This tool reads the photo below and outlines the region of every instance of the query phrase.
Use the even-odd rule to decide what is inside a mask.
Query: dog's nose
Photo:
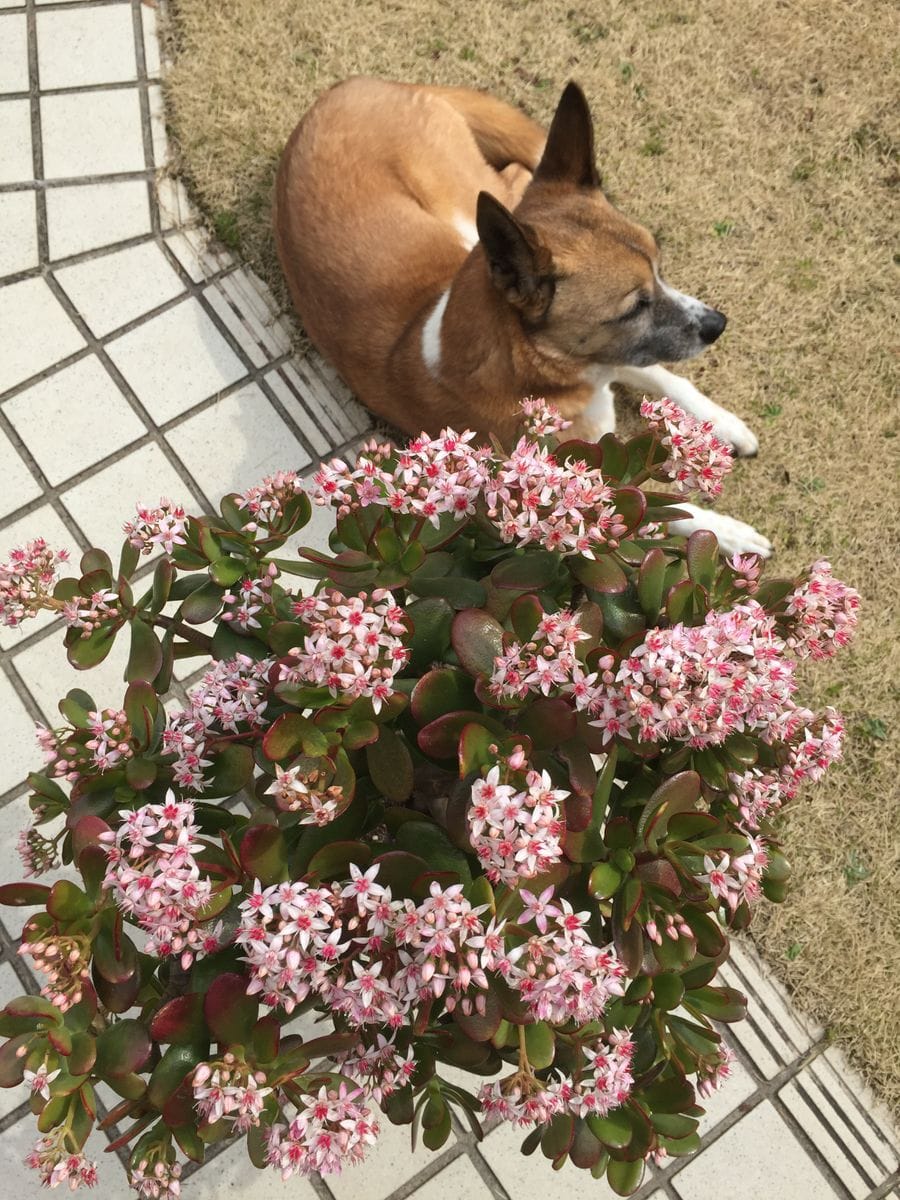
[[[722,312],[712,309],[707,309],[700,320],[699,329],[699,335],[702,342],[707,345],[711,344],[716,341],[725,329],[727,322],[727,318]]]

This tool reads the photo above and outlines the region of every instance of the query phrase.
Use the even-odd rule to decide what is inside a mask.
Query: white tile
[[[142,436],[147,431],[97,358],[89,355],[18,394],[4,405],[4,410],[50,483],[55,486]]]
[[[493,1194],[479,1174],[469,1157],[463,1154],[411,1194],[410,1200],[445,1200],[449,1195],[458,1200],[491,1200]]]
[[[0,517],[5,516],[26,504],[41,494],[41,487],[33,476],[11,441],[6,434],[0,431]]]
[[[172,429],[167,435],[167,439],[212,503],[217,504],[222,495],[235,491],[243,491],[278,470],[300,470],[310,462],[309,456],[257,386],[252,384],[219,401]]]
[[[145,163],[138,92],[136,88],[45,96],[40,99],[45,176],[49,179],[109,174],[145,170]]]
[[[204,290],[204,297],[224,326],[228,329],[252,364],[256,367],[264,366],[271,358],[270,353],[260,345],[259,333],[253,326],[253,319],[240,304],[235,304],[235,298],[229,295],[223,279],[212,284]]]
[[[435,1154],[423,1146],[420,1137],[415,1151],[411,1150],[410,1126],[397,1126],[379,1116],[380,1134],[376,1145],[370,1149],[363,1163],[338,1175],[327,1177],[327,1183],[336,1200],[358,1200],[362,1193],[366,1200],[383,1200],[424,1167],[434,1162]],[[452,1146],[455,1140],[452,1132],[445,1148]]]
[[[740,1060],[736,1058],[732,1065],[731,1075],[719,1089],[706,1099],[698,1099],[698,1103],[706,1110],[705,1115],[700,1122],[699,1131],[702,1137],[712,1130],[755,1092],[757,1084],[750,1073]]]
[[[0,710],[3,714],[4,730],[4,752],[0,758],[0,792],[5,792],[23,781],[29,771],[34,770],[40,759],[33,737],[34,721],[25,708],[5,673],[0,673]]]
[[[877,1178],[863,1174],[864,1167],[856,1158],[849,1155],[835,1134],[840,1132],[843,1126],[843,1119],[830,1112],[827,1099],[816,1079],[806,1071],[802,1072],[779,1091],[779,1098],[837,1175],[855,1200],[864,1200],[871,1190],[886,1177],[886,1171],[880,1173]]]
[[[301,378],[295,368],[295,363],[291,361],[265,375],[266,382],[294,421],[303,431],[314,451],[322,457],[330,457],[336,447],[345,440],[329,416],[304,388]]]
[[[246,374],[246,369],[230,348],[198,301],[192,297],[108,344],[108,353],[156,422],[162,424],[232,384]]]
[[[279,1173],[271,1168],[261,1170],[253,1166],[247,1155],[246,1139],[242,1138],[227,1150],[213,1158],[183,1186],[182,1193],[187,1200],[219,1200],[223,1197],[233,1196],[248,1200],[316,1200],[316,1192],[308,1181],[300,1177],[293,1177],[287,1182],[282,1181]]]
[[[146,76],[150,79],[159,78],[161,66],[157,15],[156,8],[143,2],[140,7],[143,30],[144,52]]]
[[[189,511],[197,511],[198,505],[183,481],[157,444],[151,442],[93,475],[61,495],[62,502],[93,545],[105,550],[115,562],[124,539],[121,527],[125,521],[133,518],[136,503],[156,504],[161,496],[184,504]]]
[[[32,278],[0,288],[0,328],[3,332],[3,352],[0,356],[0,394],[17,384],[81,349],[86,344],[44,279]]]
[[[54,187],[46,189],[50,259],[54,260],[78,254],[151,232],[151,225],[148,186],[144,180],[126,180],[102,183]]]
[[[16,8],[24,8],[25,6],[26,0],[0,0],[0,10]]]
[[[193,281],[198,282],[204,280],[207,276],[202,257],[205,249],[206,239],[200,230],[194,229],[186,229],[171,232],[167,234],[165,240],[166,244],[187,272]]]
[[[166,110],[161,86],[149,86],[148,91],[148,103],[154,163],[158,169],[166,166],[170,158],[169,144],[166,125]]]
[[[185,290],[185,285],[155,241],[148,241],[128,248],[112,252],[60,269],[55,273],[58,281],[69,296],[78,312],[97,336],[104,336],[179,295]]]
[[[77,9],[39,12],[36,18],[40,88],[44,90],[129,81],[137,77],[131,5],[123,4],[81,7]]]
[[[156,187],[161,227],[164,231],[187,224],[197,219],[185,186],[179,178],[164,173],[157,176]]]
[[[763,1102],[691,1162],[671,1180],[680,1200],[708,1200],[712,1196],[728,1194],[729,1200],[759,1200],[780,1197],[792,1200],[828,1200],[837,1195],[770,1102]]]
[[[73,688],[80,688],[89,693],[100,707],[121,706],[125,693],[124,672],[129,653],[130,635],[127,627],[119,633],[107,658],[97,666],[88,670],[77,670],[68,663],[62,633],[49,635],[14,654],[14,664],[22,679],[47,721],[53,725],[62,723],[57,704]],[[33,749],[29,746],[28,770],[38,770],[41,762],[39,751],[32,741]]]
[[[27,37],[26,18],[24,14],[8,14],[0,18],[0,93],[27,92],[29,88]]]
[[[559,1172],[553,1171],[550,1162],[538,1151],[532,1156],[527,1157],[521,1154],[520,1148],[529,1130],[516,1128],[506,1123],[501,1123],[478,1146],[478,1152],[483,1156],[510,1196],[517,1199],[536,1194],[565,1196],[565,1200],[614,1200],[614,1194],[605,1179],[595,1180],[589,1172],[575,1167],[568,1160]]]
[[[733,938],[730,958],[722,967],[721,982],[742,992],[748,997],[748,1019],[731,1027],[731,1033],[766,1078],[771,1078],[785,1066],[799,1058],[823,1033],[822,1029],[792,1006],[780,984],[769,975],[755,951],[746,943]]]
[[[37,236],[35,192],[28,190],[0,194],[0,278],[37,267],[39,263]]]
[[[15,100],[0,100],[0,183],[15,183],[33,180],[34,174],[32,155],[30,102],[26,98]]]
[[[63,569],[60,575],[73,574],[81,554],[78,544],[57,513],[50,505],[46,504],[6,526],[0,533],[0,559],[6,560],[11,549],[21,546],[33,539],[43,537],[53,550],[67,549],[70,553],[70,560],[76,564],[72,570]],[[52,623],[54,618],[50,612],[44,611],[15,628],[0,626],[0,649],[7,650],[19,645],[23,639]]]
[[[25,1167],[23,1160],[33,1147],[39,1136],[33,1116],[29,1113],[27,1118],[14,1124],[0,1139],[0,1174],[17,1200],[46,1200],[47,1190],[41,1186],[37,1172]],[[98,1176],[97,1194],[105,1200],[134,1200],[134,1192],[128,1187],[126,1175],[116,1156],[103,1153],[105,1143],[102,1134],[94,1133],[85,1146],[85,1156],[97,1162]]]
[[[873,1092],[855,1069],[851,1068],[841,1050],[833,1045],[809,1066],[809,1073],[816,1079],[830,1099],[831,1107],[842,1114],[844,1124],[843,1139],[856,1155],[862,1154],[864,1163],[870,1163],[869,1169],[876,1174],[881,1171],[885,1174],[897,1169],[900,1164],[900,1134],[885,1105]]]
[[[280,337],[273,310],[267,307],[261,295],[252,284],[249,272],[240,269],[223,276],[218,282],[218,286],[241,316],[264,356],[263,362],[280,356],[290,350],[290,342]]]

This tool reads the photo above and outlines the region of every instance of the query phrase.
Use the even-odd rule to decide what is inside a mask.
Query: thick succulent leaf
[[[312,878],[326,880],[347,878],[349,865],[354,864],[365,870],[372,860],[372,852],[369,846],[362,842],[348,841],[336,841],[324,846],[315,853],[309,863],[306,874]]]
[[[632,1161],[624,1160],[610,1160],[607,1169],[607,1179],[611,1188],[617,1195],[625,1197],[630,1195],[637,1190],[641,1183],[645,1169],[645,1162],[641,1159]]]
[[[453,648],[462,667],[473,676],[480,674],[491,675],[494,665],[494,659],[503,652],[503,628],[495,618],[482,609],[470,608],[457,613],[451,628],[451,639]]]
[[[492,987],[484,994],[485,1000],[485,1010],[483,1014],[475,1011],[469,1014],[463,1012],[461,1006],[457,1005],[453,1012],[453,1020],[470,1040],[480,1043],[487,1042],[493,1037],[500,1025],[502,1014],[499,999]]]
[[[214,980],[204,997],[203,1006],[207,1025],[212,1036],[220,1045],[240,1044],[247,1046],[258,1015],[258,1004],[255,997],[247,995],[248,980],[245,976],[235,973],[225,973]]]
[[[695,771],[685,771],[666,779],[653,794],[645,806],[638,821],[637,833],[651,851],[655,851],[666,835],[669,821],[675,813],[693,811],[700,797],[700,778]]]
[[[150,626],[143,620],[136,617],[130,622],[131,636],[131,644],[129,658],[124,672],[127,683],[138,680],[151,682],[155,679],[162,665],[163,653],[158,637]]]
[[[50,888],[45,885],[25,882],[0,885],[0,905],[24,907],[22,906],[44,906],[50,894]]]
[[[158,1110],[162,1111],[167,1102],[174,1094],[186,1077],[208,1054],[208,1049],[202,1045],[185,1046],[173,1045],[164,1053],[152,1072],[147,1088],[147,1098]]]
[[[95,1067],[96,1074],[103,1078],[112,1078],[138,1072],[143,1067],[150,1055],[152,1048],[151,1038],[145,1025],[137,1019],[125,1018],[110,1025],[100,1033],[97,1039],[96,1048],[97,1055]]]
[[[254,769],[254,759],[252,750],[249,746],[238,743],[230,743],[213,752],[213,768],[207,768],[205,778],[209,780],[209,784],[204,790],[204,797],[208,799],[233,795],[249,784],[253,777]]]
[[[402,803],[411,795],[413,787],[413,763],[406,742],[392,729],[387,725],[381,726],[379,739],[366,747],[366,760],[371,779],[380,792],[392,803]]]
[[[549,586],[557,576],[560,561],[559,554],[543,550],[525,550],[515,552],[495,566],[491,574],[491,581],[495,587],[518,590],[525,592],[537,592]]]
[[[298,713],[286,713],[276,719],[263,736],[263,751],[272,762],[281,762],[302,752],[308,755],[319,756],[326,754],[328,750],[328,741],[322,731],[308,718]]]
[[[508,735],[508,730],[494,718],[487,714],[465,710],[445,714],[420,729],[417,738],[419,749],[424,753],[435,759],[447,759],[457,757],[459,738],[464,727],[471,723],[481,724],[494,734],[502,737]]]
[[[450,633],[455,610],[441,597],[432,597],[414,601],[406,610],[413,623],[413,631],[408,640],[411,656],[407,671],[413,675],[420,675],[434,663],[444,658],[450,645]]]
[[[203,1039],[206,1031],[203,996],[198,993],[186,993],[167,1001],[156,1013],[151,1023],[150,1030],[151,1036],[155,1042],[166,1044],[181,1045],[195,1044]]]
[[[562,698],[547,698],[539,696],[519,714],[516,726],[517,730],[529,736],[536,750],[551,749],[567,741],[574,736],[577,726],[577,718],[571,704]]]
[[[457,668],[443,666],[431,670],[422,675],[413,689],[410,699],[410,711],[417,724],[423,726],[449,712],[472,708],[474,700],[474,690],[471,678]]]
[[[288,851],[283,833],[276,824],[256,824],[248,827],[240,843],[239,855],[242,866],[249,876],[268,886],[288,879]]]
[[[712,587],[719,567],[719,545],[715,534],[708,530],[697,530],[687,539],[686,558],[689,577],[693,583],[709,591]]]

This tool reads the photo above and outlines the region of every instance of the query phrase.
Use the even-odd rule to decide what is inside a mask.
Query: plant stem
[[[161,614],[158,614],[152,617],[152,624],[168,630],[172,630],[186,641],[201,648],[208,653],[212,653],[212,641],[211,637],[187,626],[182,622]]]

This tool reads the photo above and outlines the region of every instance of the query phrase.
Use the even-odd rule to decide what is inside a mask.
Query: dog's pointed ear
[[[535,180],[572,183],[578,186],[597,188],[602,184],[595,163],[594,133],[592,116],[584,93],[576,83],[570,82],[565,88],[551,124],[544,153],[534,175]]]
[[[477,197],[476,225],[494,285],[530,322],[539,322],[545,315],[553,298],[554,286],[551,254],[541,244],[531,227],[519,221],[490,193],[483,191]]]

